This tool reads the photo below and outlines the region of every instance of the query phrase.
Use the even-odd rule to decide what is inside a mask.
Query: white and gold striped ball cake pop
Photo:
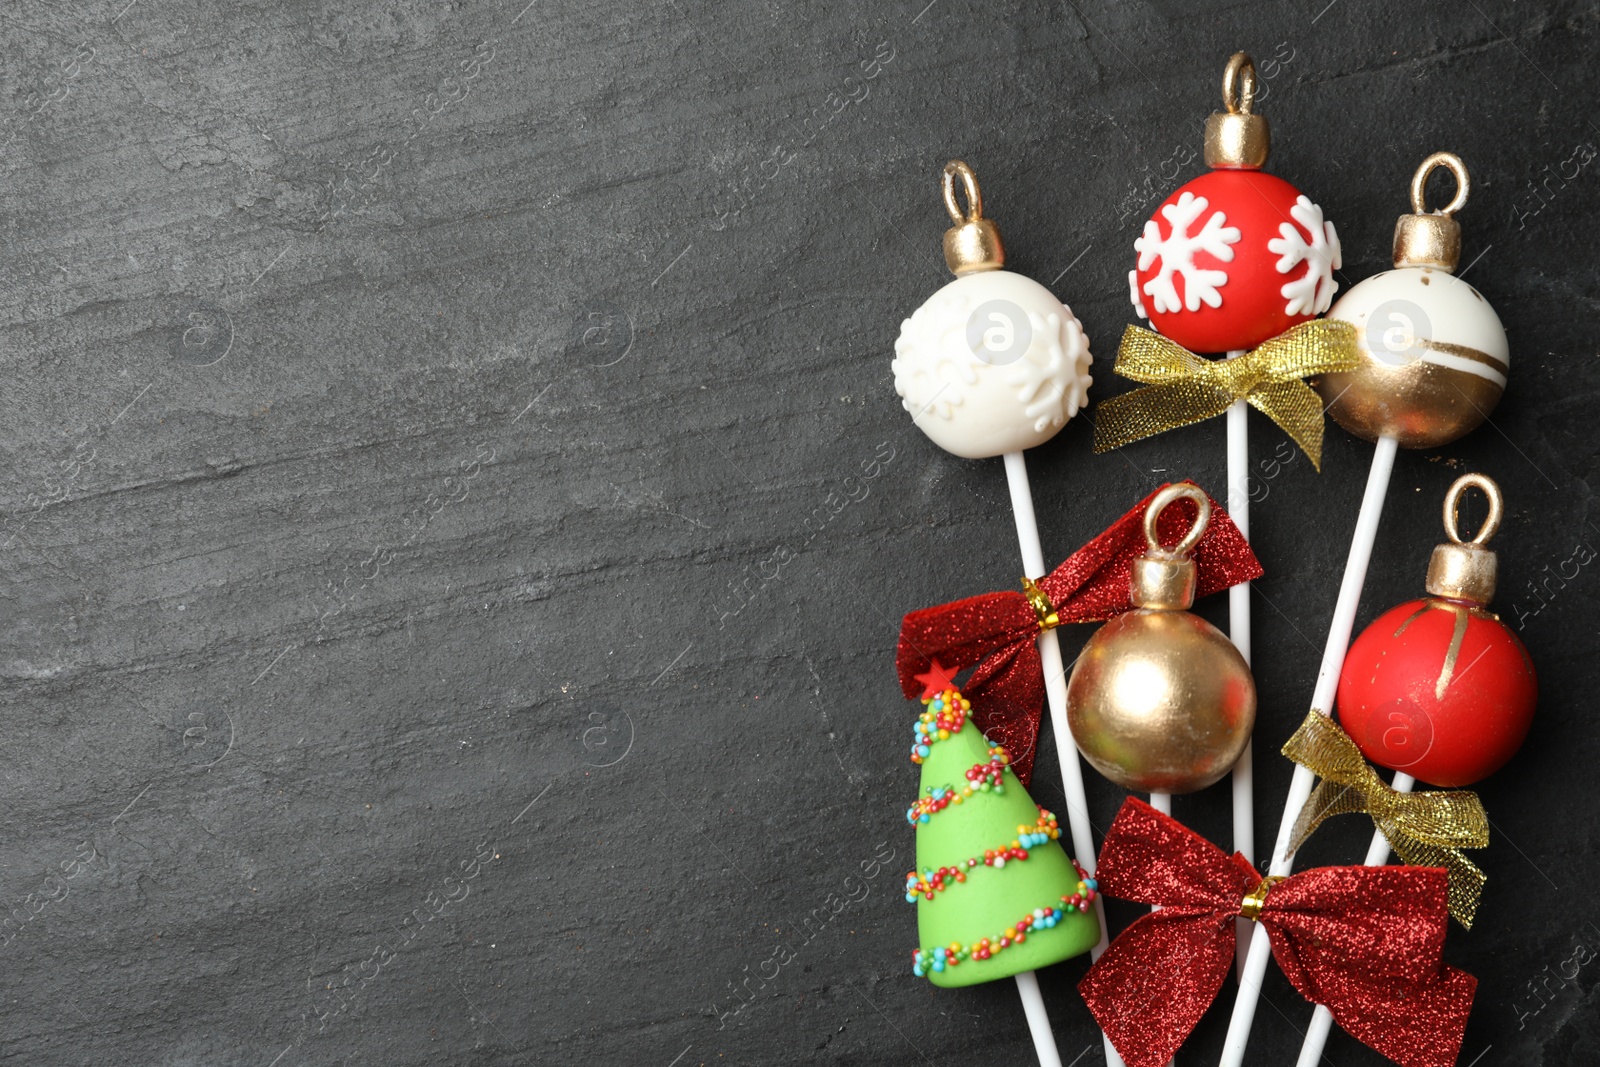
[[[1480,425],[1496,406],[1507,384],[1510,345],[1498,314],[1479,291],[1453,274],[1460,256],[1460,228],[1452,216],[1465,202],[1469,186],[1465,165],[1450,153],[1437,153],[1424,162],[1413,179],[1412,198],[1416,214],[1401,217],[1395,232],[1394,269],[1360,282],[1332,306],[1328,317],[1351,322],[1357,329],[1363,364],[1356,370],[1325,376],[1316,384],[1331,417],[1350,432],[1369,441],[1387,435],[1406,448],[1432,448],[1448,444]],[[1429,170],[1442,166],[1451,170],[1457,178],[1457,197],[1441,212],[1425,213],[1421,192]]]

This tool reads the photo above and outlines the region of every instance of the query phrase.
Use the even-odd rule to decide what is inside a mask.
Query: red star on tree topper
[[[955,681],[955,676],[960,670],[948,670],[941,666],[935,657],[930,661],[930,668],[927,672],[916,674],[915,679],[923,684],[923,698],[929,698],[937,696],[946,690],[958,688]]]

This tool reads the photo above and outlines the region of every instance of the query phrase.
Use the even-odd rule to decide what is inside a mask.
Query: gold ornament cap
[[[1498,529],[1503,517],[1503,498],[1498,484],[1483,474],[1469,473],[1457,479],[1446,494],[1443,507],[1443,522],[1450,542],[1436,546],[1429,563],[1425,586],[1430,595],[1452,600],[1465,601],[1478,606],[1487,605],[1493,598],[1496,589],[1497,571],[1497,554],[1485,546]],[[1458,509],[1461,495],[1472,486],[1482,490],[1488,501],[1489,513],[1475,537],[1464,543],[1458,529]]]
[[[1470,191],[1470,179],[1463,161],[1455,153],[1434,152],[1423,161],[1413,176],[1410,193],[1413,213],[1398,217],[1394,236],[1393,263],[1396,268],[1425,267],[1452,273],[1459,264],[1461,248],[1461,229],[1453,215],[1466,204]],[[1426,184],[1431,171],[1441,167],[1448,169],[1456,179],[1456,195],[1443,209],[1429,213],[1425,205]]]
[[[943,197],[947,211],[955,225],[944,234],[943,245],[947,266],[957,276],[1000,269],[1004,263],[1004,251],[998,228],[993,221],[983,217],[981,194],[973,169],[962,160],[952,160],[944,166],[942,182]],[[958,204],[955,191],[955,181],[958,176],[962,180],[968,206],[964,212]]]
[[[1252,58],[1243,51],[1231,56],[1223,74],[1222,93],[1225,111],[1213,113],[1205,123],[1204,158],[1207,165],[1215,169],[1260,169],[1266,162],[1270,149],[1270,127],[1265,117],[1252,113],[1256,91],[1256,74]]]
[[[1194,604],[1197,582],[1197,569],[1189,554],[1202,538],[1208,525],[1211,507],[1209,497],[1192,483],[1183,482],[1168,486],[1154,497],[1144,513],[1144,531],[1148,550],[1145,555],[1135,560],[1132,567],[1131,601],[1138,608],[1162,611],[1186,611]],[[1193,500],[1197,508],[1196,520],[1179,544],[1170,549],[1163,548],[1159,541],[1157,520],[1164,509],[1181,499]]]

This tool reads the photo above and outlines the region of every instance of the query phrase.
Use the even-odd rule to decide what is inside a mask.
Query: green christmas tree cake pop
[[[1099,924],[1091,906],[1097,888],[1060,846],[1056,817],[1035,804],[1010,768],[1006,750],[987,739],[967,717],[971,705],[936,666],[916,727],[910,759],[921,766],[921,792],[906,817],[915,830],[917,869],[907,875],[906,900],[917,904],[920,947],[914,953],[913,972],[943,987],[961,987],[1013,976],[1088,952],[1100,937]]]

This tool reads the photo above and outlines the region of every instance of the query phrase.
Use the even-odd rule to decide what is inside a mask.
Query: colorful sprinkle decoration
[[[1060,831],[1056,815],[1041,806],[1039,810],[1040,814],[1034,827],[1018,826],[1019,844],[1026,849],[1059,839]],[[1082,877],[1081,867],[1079,872]]]
[[[915,827],[927,823],[933,815],[952,804],[959,804],[979,792],[991,792],[996,795],[1004,795],[1003,772],[1010,761],[1008,754],[997,742],[990,741],[991,756],[989,762],[976,764],[965,773],[969,784],[958,792],[949,786],[927,788],[927,796],[918,798],[907,811],[907,821]]]
[[[1077,893],[1061,897],[1061,907],[1037,908],[995,938],[981,938],[975,945],[965,946],[957,942],[931,949],[917,948],[913,955],[913,975],[924,978],[930,972],[941,972],[965,962],[987,960],[1011,945],[1024,943],[1028,934],[1051,928],[1060,923],[1069,909],[1087,913],[1098,888],[1096,881],[1086,876],[1080,867],[1078,871],[1080,877]]]
[[[959,691],[949,687],[936,696],[923,699],[927,709],[922,713],[914,727],[914,736],[911,751],[911,762],[921,764],[930,753],[932,743],[947,739],[953,734],[959,732],[966,722],[966,714],[972,706]]]
[[[965,776],[971,784],[964,790],[970,795],[971,791],[992,789],[997,793],[1003,793],[1003,770],[1010,762],[1009,756],[1000,744],[990,740],[991,757],[988,763],[976,764],[966,772]]]
[[[1018,825],[1018,838],[1001,848],[985,850],[982,858],[972,857],[956,865],[927,870],[919,874],[915,869],[907,874],[905,900],[914,904],[919,897],[930,900],[953,884],[966,882],[966,872],[981,864],[998,869],[1013,861],[1026,861],[1029,857],[1028,849],[1059,838],[1060,832],[1055,814],[1039,807],[1040,815],[1033,826]],[[1077,895],[1063,898],[1063,902],[1075,907],[1081,902],[1092,901],[1095,884],[1091,878],[1087,880],[1079,867],[1080,878]]]

